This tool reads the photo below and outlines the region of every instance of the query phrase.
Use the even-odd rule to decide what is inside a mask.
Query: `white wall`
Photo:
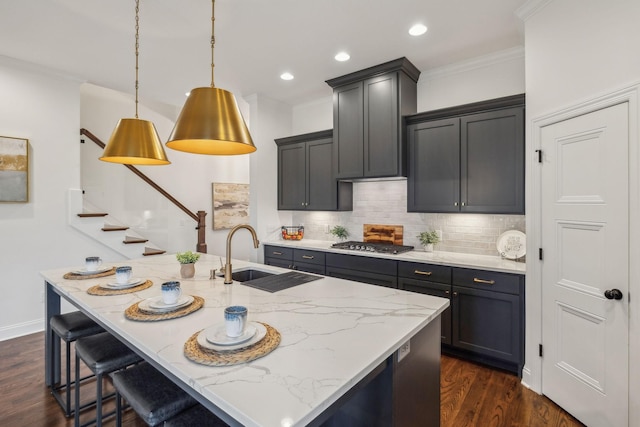
[[[450,65],[426,71],[421,74],[418,84],[418,100],[417,111],[420,112],[470,103],[495,98],[523,93],[525,89],[525,75],[524,48],[513,48]]]
[[[42,300],[44,286],[39,271],[66,266],[82,266],[85,256],[97,255],[108,261],[118,261],[120,256],[96,244],[90,239],[67,225],[67,190],[80,186],[79,123],[80,111],[79,92],[80,82],[4,57],[0,58],[0,135],[29,139],[29,203],[0,203],[0,286],[2,293],[0,300],[0,341],[43,329],[44,307]]]
[[[292,110],[292,118],[293,122],[292,126],[291,135],[298,135],[333,128],[333,106],[332,95],[311,102],[294,106]],[[280,137],[291,136],[289,135],[280,135]]]
[[[530,2],[525,12],[527,120],[527,153],[536,149],[532,134],[533,123],[539,118],[545,117],[591,100],[640,83],[640,56],[637,51],[640,44],[640,3],[636,0],[555,0]],[[532,262],[527,264],[527,318],[526,367],[527,374],[524,378],[536,391],[540,391],[541,384],[540,359],[537,354],[537,344],[541,341],[540,318],[541,313],[539,264]],[[630,310],[630,425],[640,425],[640,370],[635,362],[640,354],[640,317],[634,303],[635,299],[631,299]],[[638,259],[640,239],[638,228],[638,196],[640,189],[638,165],[640,159],[634,157],[629,161],[630,169],[631,260]],[[528,203],[528,245],[530,249],[539,247],[540,241],[537,233],[539,218],[536,207]],[[638,263],[631,262],[630,283],[630,295],[637,295],[640,291],[640,273]],[[636,125],[630,130],[631,153],[638,153],[638,112],[633,110],[629,122]],[[527,199],[534,197],[535,182],[527,179]]]

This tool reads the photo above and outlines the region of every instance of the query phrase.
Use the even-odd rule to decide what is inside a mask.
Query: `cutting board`
[[[403,245],[403,225],[390,225],[368,224],[363,224],[363,241],[369,243],[382,243],[399,245]]]

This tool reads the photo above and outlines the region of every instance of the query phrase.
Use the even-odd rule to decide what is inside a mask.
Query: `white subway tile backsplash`
[[[419,232],[427,230],[442,230],[443,239],[434,249],[444,251],[470,253],[482,255],[498,255],[495,242],[503,232],[513,229],[525,232],[525,217],[521,215],[444,214],[410,213],[406,211],[406,180],[358,182],[354,184],[353,212],[313,212],[295,211],[292,216],[294,225],[305,225],[305,238],[323,240],[335,240],[332,235],[325,232],[326,225],[332,227],[339,224],[345,226],[350,233],[349,240],[362,240],[363,225],[375,223],[399,225],[404,225],[404,244],[420,247],[417,236]]]

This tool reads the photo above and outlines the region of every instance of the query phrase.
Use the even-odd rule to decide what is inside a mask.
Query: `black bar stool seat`
[[[96,376],[96,419],[84,425],[95,423],[97,427],[101,427],[103,418],[102,409],[102,383],[103,376],[139,362],[142,360],[140,356],[108,332],[103,332],[98,334],[86,337],[80,338],[76,341],[76,378],[79,374],[80,358]],[[76,383],[75,394],[75,404],[78,408],[80,404],[80,386]],[[75,426],[80,427],[79,416],[79,411],[75,412]],[[112,413],[106,415],[112,415]]]
[[[227,424],[203,406],[198,404],[180,413],[174,417],[166,421],[163,426],[166,427],[192,427],[196,426],[201,427],[228,427],[228,424]]]
[[[121,426],[121,397],[125,399],[133,410],[150,426],[155,426],[196,404],[196,400],[156,369],[147,363],[142,363],[128,369],[112,373],[111,378],[116,391],[117,413],[117,426]]]
[[[65,385],[57,384],[54,377],[56,370],[54,364],[55,357],[54,356],[55,346],[51,344],[50,364],[50,382],[51,392],[60,406],[64,409],[65,416],[70,417],[76,409],[71,407],[71,398],[70,394],[72,373],[71,368],[71,343],[82,337],[93,335],[104,331],[104,329],[99,325],[80,311],[63,314],[53,315],[50,320],[51,342],[53,343],[56,338],[56,336],[64,341],[66,345],[66,364]],[[62,396],[61,390],[64,390],[64,400]],[[83,381],[91,376],[79,379]],[[77,382],[74,378],[73,383]]]

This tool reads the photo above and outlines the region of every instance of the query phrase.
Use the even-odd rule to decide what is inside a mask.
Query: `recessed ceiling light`
[[[280,78],[284,80],[290,80],[294,79],[294,77],[291,73],[287,72],[286,72],[282,74],[281,74]]]
[[[413,36],[417,36],[425,34],[427,32],[427,28],[425,25],[421,24],[414,24],[409,30],[409,34]]]
[[[342,62],[346,61],[350,59],[350,55],[348,53],[344,52],[340,52],[334,56],[335,60]]]

